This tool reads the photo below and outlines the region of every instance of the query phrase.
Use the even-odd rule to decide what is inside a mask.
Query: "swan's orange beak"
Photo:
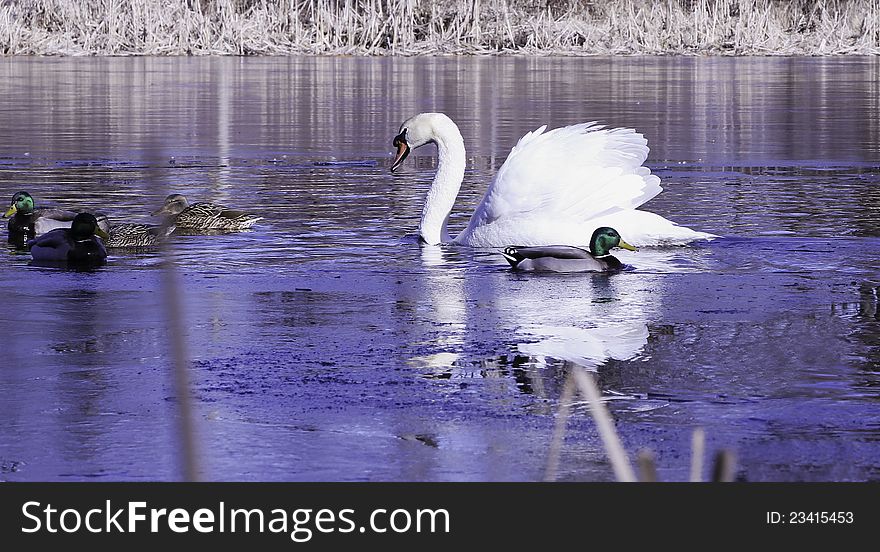
[[[397,148],[397,153],[390,170],[393,172],[399,167],[408,155],[410,151],[410,148],[406,140],[406,129],[393,139],[393,146]]]

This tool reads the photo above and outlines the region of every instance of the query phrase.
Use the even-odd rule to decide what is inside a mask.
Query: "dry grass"
[[[574,55],[611,54],[817,54],[880,54],[880,0],[378,0],[0,0],[0,55],[196,55],[325,54],[392,55],[445,54],[551,54]]]

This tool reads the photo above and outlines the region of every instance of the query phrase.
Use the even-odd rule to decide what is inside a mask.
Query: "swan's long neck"
[[[438,169],[427,195],[419,227],[419,233],[422,240],[428,244],[434,245],[451,241],[447,229],[447,222],[463,180],[466,161],[466,157],[463,139],[457,127],[453,124],[437,134],[435,139],[438,149]]]

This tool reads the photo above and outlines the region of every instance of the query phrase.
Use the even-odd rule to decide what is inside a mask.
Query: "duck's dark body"
[[[96,235],[107,237],[106,233],[98,228],[96,217],[88,213],[81,213],[76,215],[70,228],[58,228],[37,237],[27,242],[32,258],[37,262],[60,263],[66,263],[73,266],[94,266],[104,264],[108,255],[102,241]]]
[[[74,239],[71,229],[58,228],[29,241],[28,245],[34,260],[44,262],[66,262],[72,265],[84,265],[93,266],[103,264],[107,257],[107,251],[99,238],[93,236],[85,239]]]
[[[8,243],[12,244],[17,248],[22,249],[26,248],[27,242],[36,237],[35,224],[35,213],[24,214],[20,213],[16,213],[13,217],[10,218],[7,225],[8,233]]]
[[[592,254],[588,251],[577,247],[569,246],[542,246],[538,247],[507,247],[502,254],[515,270],[539,272],[606,272],[620,270],[625,266],[615,257],[609,254],[599,257]]]
[[[94,266],[106,263],[107,253],[106,249],[99,238],[92,238],[85,240],[75,242],[74,246],[67,252],[67,260],[68,264]]]

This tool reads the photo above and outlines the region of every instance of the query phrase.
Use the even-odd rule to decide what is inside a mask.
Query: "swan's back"
[[[473,216],[472,224],[484,225],[506,217],[543,216],[563,217],[582,222],[616,211],[638,207],[661,192],[660,180],[642,165],[649,151],[645,137],[631,129],[607,129],[591,121],[545,132],[544,126],[522,137],[503,164]]]

